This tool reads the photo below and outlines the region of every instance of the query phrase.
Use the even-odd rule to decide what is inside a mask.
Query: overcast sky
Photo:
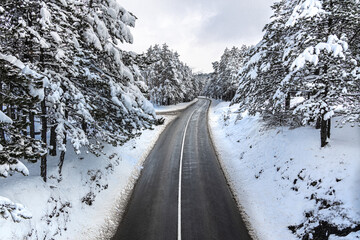
[[[212,72],[212,67],[211,63],[219,60],[225,48],[227,47],[256,44],[262,38],[262,30],[272,14],[271,6],[274,0],[166,0],[119,0],[122,6],[137,16],[136,26],[132,31],[134,38],[134,42],[132,45],[124,44],[124,49],[141,53],[147,50],[150,45],[167,43],[171,49],[176,50],[180,55],[181,60],[187,64],[196,72]]]

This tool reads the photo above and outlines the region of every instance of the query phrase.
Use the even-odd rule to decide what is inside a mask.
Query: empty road
[[[113,239],[118,240],[196,240],[223,240],[246,240],[251,239],[219,165],[210,138],[207,127],[207,111],[211,101],[204,99],[199,99],[199,101],[179,114],[177,118],[165,129],[144,164],[144,168],[135,187],[124,216]]]

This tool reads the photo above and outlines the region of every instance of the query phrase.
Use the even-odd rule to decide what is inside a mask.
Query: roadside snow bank
[[[319,131],[311,127],[303,127],[292,130],[282,127],[267,130],[258,116],[252,117],[245,114],[243,119],[236,121],[238,106],[229,107],[229,103],[214,101],[209,112],[209,123],[216,149],[220,158],[221,163],[235,196],[244,209],[247,216],[259,239],[263,240],[284,239],[312,239],[316,236],[320,239],[327,239],[326,233],[330,235],[330,239],[357,239],[360,235],[359,229],[360,215],[360,127],[347,125],[342,128],[333,128],[330,144],[321,150]],[[350,233],[346,238],[339,238],[335,236],[341,232],[346,235],[346,230]]]
[[[156,114],[167,114],[165,113],[180,111],[185,109],[198,101],[198,99],[196,98],[190,102],[181,103],[175,104],[177,105],[162,106],[154,105],[154,108],[156,112]]]
[[[144,160],[167,125],[173,120],[176,116],[164,116],[165,124],[143,132],[141,136],[131,140],[122,146],[116,147],[105,145],[103,149],[98,143],[92,143],[98,147],[95,153],[98,157],[91,153],[87,153],[86,149],[82,149],[82,154],[77,155],[72,151],[67,151],[62,176],[59,176],[57,165],[60,157],[48,157],[48,182],[44,184],[39,175],[39,163],[34,164],[28,163],[26,164],[31,173],[27,178],[16,172],[12,177],[0,180],[0,195],[21,203],[32,213],[33,217],[29,220],[24,220],[18,223],[0,218],[0,239],[108,239],[116,229],[134,185],[141,171]]]

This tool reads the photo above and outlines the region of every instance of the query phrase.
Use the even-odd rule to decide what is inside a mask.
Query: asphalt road
[[[120,240],[173,240],[177,239],[190,240],[194,239],[201,240],[234,240],[232,239],[243,240],[251,239],[221,170],[214,151],[207,128],[207,110],[211,102],[201,98],[197,103],[183,111],[164,131],[155,145],[145,162],[143,171],[136,185],[124,216],[113,239]],[[179,184],[179,175],[181,179]],[[184,138],[185,129],[186,133]]]

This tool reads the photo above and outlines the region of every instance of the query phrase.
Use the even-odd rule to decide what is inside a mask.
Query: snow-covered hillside
[[[360,238],[360,197],[359,193],[360,179],[360,126],[348,124],[340,128],[334,128],[329,145],[320,149],[319,132],[312,127],[303,127],[290,130],[286,127],[268,128],[258,116],[249,116],[245,113],[242,120],[237,120],[239,106],[235,105],[229,108],[229,103],[214,101],[209,114],[209,123],[215,145],[223,167],[236,198],[241,204],[248,221],[260,240],[288,239],[329,239],[338,239],[347,240]],[[335,127],[336,117],[332,122]]]

